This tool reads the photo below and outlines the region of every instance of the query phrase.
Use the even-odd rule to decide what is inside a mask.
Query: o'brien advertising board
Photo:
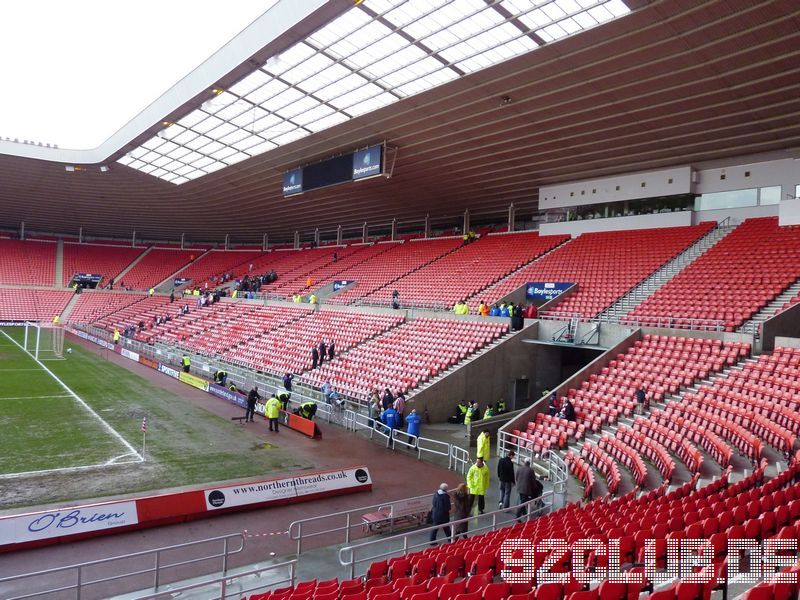
[[[208,510],[242,506],[328,493],[349,488],[355,488],[371,485],[371,478],[366,467],[354,467],[341,470],[274,479],[272,480],[205,490],[206,502]]]
[[[0,539],[4,545],[53,538],[117,528],[137,524],[138,518],[135,500],[98,505],[64,508],[16,516],[7,517],[0,519]]]
[[[381,175],[382,171],[382,154],[383,145],[376,145],[363,150],[359,150],[353,153],[353,162],[352,179],[355,180]]]

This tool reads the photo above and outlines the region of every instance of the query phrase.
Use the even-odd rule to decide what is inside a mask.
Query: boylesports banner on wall
[[[574,284],[571,282],[528,282],[526,285],[526,300],[538,300],[549,301],[561,294]]]
[[[207,508],[210,510],[298,498],[319,494],[323,494],[349,488],[355,488],[371,485],[371,477],[366,467],[355,467],[346,469],[273,479],[271,480],[205,490]]]

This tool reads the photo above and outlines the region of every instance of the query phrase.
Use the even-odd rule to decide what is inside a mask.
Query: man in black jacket
[[[245,417],[245,421],[253,422],[254,412],[257,401],[262,399],[258,392],[258,386],[254,386],[250,391],[248,395],[247,402],[247,408]]]
[[[540,497],[543,491],[543,487],[536,477],[535,473],[531,467],[531,460],[526,458],[523,465],[517,470],[517,487],[519,494],[520,505],[517,511],[516,515],[518,522],[524,516],[528,515],[528,506],[525,504],[535,498]]]
[[[516,453],[512,450],[498,461],[497,468],[497,475],[500,482],[500,495],[499,508],[503,508],[507,509],[510,507],[511,491],[516,482],[513,461]]]
[[[451,529],[449,525],[445,525],[450,522],[451,500],[448,491],[448,484],[442,483],[437,491],[434,495],[432,500],[431,521],[433,525],[444,525],[443,529],[446,539],[451,537]],[[434,545],[439,528],[439,526],[431,530],[430,537],[431,545]]]

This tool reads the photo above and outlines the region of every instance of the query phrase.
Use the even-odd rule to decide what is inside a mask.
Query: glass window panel
[[[236,153],[228,157],[223,161],[230,165],[235,164],[251,157],[249,155],[242,152],[236,152]]]
[[[199,135],[192,131],[184,130],[184,132],[172,138],[172,141],[176,143],[181,145],[185,145],[189,141],[197,137]]]
[[[146,148],[142,146],[134,149],[129,153],[132,158],[137,159],[141,158],[143,155],[149,152],[149,149]]]
[[[304,97],[304,94],[298,90],[293,88],[289,88],[274,98],[270,100],[266,107],[269,110],[277,111],[278,109],[289,105]]]
[[[162,177],[168,174],[168,173],[169,172],[162,168],[159,168],[154,170],[149,174],[156,177]]]
[[[225,145],[217,141],[213,141],[206,144],[199,149],[201,153],[194,157],[195,152],[191,155],[183,157],[182,160],[185,162],[192,162],[198,158],[211,153],[215,151],[225,147]]]
[[[347,116],[339,112],[337,112],[328,116],[306,125],[306,128],[314,132],[321,131],[328,128],[349,120]]]
[[[236,95],[242,97],[265,84],[271,79],[271,77],[259,69],[255,71],[230,88],[230,91]]]
[[[325,69],[334,63],[332,60],[322,54],[316,54],[300,64],[292,68],[287,70],[282,74],[282,78],[294,84],[304,80]]]
[[[553,21],[560,19],[566,16],[566,13],[555,3],[543,5],[541,10]]]
[[[205,171],[201,170],[195,170],[185,174],[184,176],[187,180],[191,180],[196,179],[205,175],[206,173]]]
[[[695,210],[710,210],[747,207],[757,205],[758,189],[748,189],[702,194],[695,199]]]
[[[179,161],[173,160],[168,163],[162,167],[168,171],[173,171],[178,168],[184,165],[182,164],[185,164]]]
[[[203,171],[207,173],[211,173],[219,170],[225,167],[225,163],[219,162],[217,161],[205,167],[204,167]]]
[[[208,154],[212,157],[218,160],[221,160],[236,153],[237,152],[234,148],[224,147],[215,152]]]
[[[250,137],[250,133],[248,131],[241,129],[235,129],[235,130],[223,136],[216,138],[221,142],[225,144],[230,145],[243,139],[247,137]]]
[[[116,161],[119,163],[125,165],[130,165],[134,160],[132,157],[128,156],[122,156]]]
[[[338,60],[344,60],[360,50],[361,46],[355,43],[354,39],[350,38],[347,38],[340,40],[325,50]]]
[[[173,151],[169,153],[169,156],[174,159],[181,159],[191,152],[191,150],[187,148],[183,147],[178,147]]]
[[[240,151],[244,151],[262,142],[264,140],[260,136],[248,135],[248,136],[230,144],[235,148]]]
[[[223,120],[215,116],[211,116],[206,119],[196,124],[192,129],[200,133],[206,133],[224,122]]]
[[[212,157],[202,156],[197,160],[192,162],[193,166],[198,169],[202,169],[216,161]]]
[[[202,159],[203,155],[198,152],[194,151],[190,151],[188,154],[184,155],[181,159],[182,162],[188,164],[192,164],[198,160]],[[205,150],[208,146],[203,149]]]
[[[348,112],[353,116],[357,116],[377,109],[392,103],[398,99],[389,93],[384,93],[376,97],[372,98],[348,108]]]
[[[567,14],[573,14],[581,11],[580,5],[574,0],[555,0],[555,4],[562,10]]]
[[[315,121],[332,113],[334,109],[326,105],[317,105],[317,106],[308,110],[304,111],[300,114],[296,115],[293,120],[300,125],[304,125]]]
[[[254,104],[260,104],[266,100],[277,95],[289,87],[288,85],[276,79],[274,79],[257,90],[246,96],[246,99]]]
[[[559,24],[568,34],[572,34],[578,32],[576,31],[581,31],[581,27],[576,21],[571,18],[567,18],[559,22]]]
[[[189,181],[187,178],[173,175],[171,181],[172,184],[179,185]]]
[[[541,9],[537,9],[520,17],[520,19],[528,28],[535,29],[548,25],[552,21]]]
[[[611,0],[604,5],[606,9],[610,12],[616,17],[622,16],[630,13],[630,9],[620,0]]]
[[[211,131],[206,134],[210,137],[214,139],[218,139],[234,131],[239,130],[236,126],[230,123],[223,123]]]
[[[782,189],[781,186],[760,187],[759,194],[759,205],[769,205],[780,204],[781,200],[781,193]]]
[[[267,71],[275,71],[276,67],[281,73],[289,68],[302,62],[312,56],[316,51],[307,44],[300,42],[291,47],[276,57],[276,59],[270,59],[267,63]],[[273,65],[270,61],[274,63]]]
[[[129,166],[132,168],[141,170],[140,169],[146,165],[147,164],[140,160],[134,160]]]
[[[189,128],[206,118],[208,114],[201,110],[197,109],[187,115],[178,121],[178,125]],[[170,129],[175,126],[174,124]]]
[[[306,111],[320,106],[319,102],[312,98],[307,96],[303,96],[298,99],[287,106],[277,111],[279,115],[287,119],[291,118]]]
[[[167,154],[173,151],[180,146],[170,141],[164,141],[164,143],[160,146],[158,151],[162,154]]]
[[[199,136],[187,142],[185,146],[194,150],[198,150],[204,146],[214,141],[209,138],[205,136]]]
[[[159,136],[163,139],[172,140],[174,141],[180,134],[187,131],[184,127],[175,124],[159,132]]]
[[[613,18],[613,14],[604,6],[597,6],[588,10],[589,14],[594,18],[600,23],[607,21]]]
[[[215,113],[224,108],[234,103],[238,100],[238,97],[224,91],[223,93],[208,100],[203,105],[203,109],[211,113]]]
[[[250,103],[243,100],[238,100],[238,101],[221,110],[217,111],[215,114],[220,118],[226,121],[236,116],[241,114],[247,110],[252,106]]]
[[[552,39],[559,39],[566,36],[566,33],[558,24],[554,23],[539,31],[543,32]]]
[[[153,166],[162,167],[172,161],[172,159],[166,156],[162,156],[152,161]]]
[[[273,142],[265,141],[250,147],[247,149],[247,153],[253,156],[263,153],[275,148],[276,146]]]
[[[795,187],[795,198],[800,198],[800,184],[797,184]]]
[[[382,89],[374,84],[366,84],[355,89],[331,101],[331,104],[341,109],[355,104],[382,93]]]
[[[268,114],[267,111],[262,108],[257,106],[253,106],[238,116],[230,120],[230,123],[239,127],[250,126],[258,119]]]
[[[309,39],[317,42],[323,46],[327,46],[334,41],[342,38],[358,29],[370,21],[371,17],[361,10],[349,10],[314,34]]]
[[[143,155],[141,158],[142,161],[149,163],[156,159],[160,156],[157,152],[150,151]]]
[[[163,144],[166,141],[157,135],[157,136],[151,138],[143,143],[142,146],[147,149],[151,150],[155,150]]]
[[[276,137],[272,140],[279,145],[283,145],[302,138],[308,135],[309,132],[299,128],[294,131]]]
[[[284,120],[276,115],[271,114],[257,121],[253,126],[251,133],[257,133],[265,131],[270,129],[274,127],[279,124],[284,123]]]
[[[144,164],[139,170],[144,173],[148,174],[155,170],[157,168],[153,166],[148,164]]]
[[[582,12],[576,15],[572,18],[584,29],[588,29],[597,25],[597,21],[589,14],[586,12]]]

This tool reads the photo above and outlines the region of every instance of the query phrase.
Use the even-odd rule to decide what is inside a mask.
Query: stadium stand
[[[190,307],[194,307],[194,301],[186,299],[177,300],[172,307],[168,297],[163,296],[152,296],[143,299],[126,307],[98,319],[94,324],[110,331],[116,328],[122,330],[127,327],[138,326],[139,321],[144,324],[144,330],[151,328],[153,318],[168,313],[176,315],[179,307],[188,303]],[[144,339],[145,335],[141,335],[140,339]]]
[[[331,263],[334,250],[340,255],[346,254],[339,248],[315,248],[313,249],[303,249],[273,250],[252,261],[253,267],[250,271],[250,263],[244,264],[233,270],[233,279],[239,279],[245,275],[259,275],[268,271],[275,271],[278,276],[278,280],[272,284],[262,287],[261,291],[269,293],[279,293],[277,290],[283,280],[293,280],[298,277],[304,281],[313,270]]]
[[[689,319],[707,322],[721,322],[726,331],[732,331],[764,307],[800,276],[800,226],[779,227],[777,216],[747,220],[696,260],[628,315],[645,324],[649,322],[647,317],[673,317],[675,327],[690,327]]]
[[[68,323],[79,323],[90,324],[143,300],[146,296],[141,294],[85,291],[80,294],[67,319]]]
[[[321,311],[309,314],[301,320],[290,322],[271,332],[269,336],[262,336],[243,343],[228,353],[228,359],[258,370],[280,375],[287,372],[299,373],[310,370],[312,366],[311,349],[324,340],[328,344],[333,339],[337,354],[344,352],[402,323],[403,317],[394,315],[362,314],[351,312]]]
[[[6,239],[0,239],[0,283],[14,285],[40,285],[53,286],[55,282],[56,243],[40,241],[25,241]]]
[[[420,318],[396,327],[377,337],[355,347],[348,352],[312,371],[306,373],[305,378],[318,386],[327,380],[337,389],[354,398],[363,399],[374,388],[382,389],[386,387],[406,393],[505,334],[508,330],[507,325],[469,321]]]
[[[211,250],[175,274],[175,278],[185,278],[190,279],[189,286],[195,286],[202,287],[207,281],[212,288],[217,285],[217,281],[223,274],[236,270],[242,265],[247,269],[250,263],[255,261],[265,253],[258,251],[233,251]]]
[[[457,249],[464,242],[456,238],[439,238],[435,239],[418,240],[392,244],[388,250],[353,268],[339,273],[337,279],[355,281],[353,286],[327,300],[333,304],[350,304],[385,286],[391,287],[392,282]],[[403,301],[402,295],[400,299],[401,305]]]
[[[127,288],[134,289],[147,289],[158,284],[203,253],[203,250],[188,250],[153,248],[136,263],[121,279]]]
[[[660,267],[714,228],[713,222],[694,226],[644,230],[616,231],[584,234],[524,268],[470,299],[470,308],[475,309],[481,300],[493,304],[529,281],[551,282],[556,281],[577,283],[579,288],[551,309],[555,314],[592,317],[600,313]]]
[[[569,236],[540,236],[534,232],[502,235],[485,236],[434,261],[418,271],[413,272],[366,296],[363,301],[373,304],[390,305],[393,291],[397,290],[404,306],[421,307],[450,308],[457,302],[473,296],[499,279],[518,269],[567,240]]]
[[[20,288],[0,288],[0,321],[12,321],[25,320],[50,322],[55,315],[61,315],[72,296],[72,292],[65,290],[44,290]]]
[[[65,242],[63,246],[63,285],[68,285],[73,276],[77,273],[104,275],[97,287],[104,287],[139,256],[144,252],[144,248],[69,243]]]

